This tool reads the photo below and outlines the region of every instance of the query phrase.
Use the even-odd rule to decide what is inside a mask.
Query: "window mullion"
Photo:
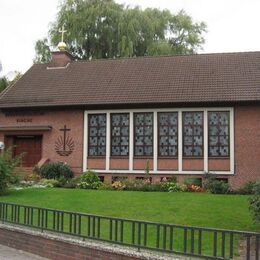
[[[181,172],[182,172],[182,164],[183,150],[182,152],[183,144],[182,146],[183,141],[183,137],[182,126],[183,128],[182,119],[182,111],[178,111],[178,171]]]
[[[110,138],[111,140],[110,135],[110,114],[108,111],[106,114],[106,170],[109,170],[110,166]]]
[[[235,172],[235,167],[234,148],[234,108],[231,108],[230,112],[229,123],[230,130],[229,131],[229,135],[230,155],[230,171],[233,175]]]
[[[208,172],[208,111],[206,110],[202,113],[204,113],[204,121],[203,119],[204,127],[203,131],[204,145],[204,172]]]
[[[87,169],[88,161],[87,163],[88,151],[88,115],[87,111],[84,111],[84,127],[83,132],[84,130],[83,143],[83,171],[84,173]]]
[[[153,170],[156,171],[157,171],[157,166],[158,150],[158,138],[157,140],[158,134],[158,124],[157,115],[157,111],[154,112],[153,123],[154,130],[153,133]]]
[[[133,169],[133,163],[134,147],[134,127],[133,116],[133,112],[130,112],[129,119],[129,170],[132,171]]]

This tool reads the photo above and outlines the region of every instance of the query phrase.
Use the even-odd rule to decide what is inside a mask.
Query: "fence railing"
[[[144,249],[160,251],[167,253],[173,253],[201,257],[209,259],[232,259],[238,254],[238,249],[239,241],[244,240],[245,254],[243,258],[259,260],[260,242],[260,233],[252,232],[247,232],[219,229],[186,226],[134,220],[119,218],[102,216],[59,210],[14,204],[10,203],[0,202],[0,221],[3,223],[11,223],[30,227],[38,229],[42,231],[50,231],[74,236],[82,238],[92,239]]]

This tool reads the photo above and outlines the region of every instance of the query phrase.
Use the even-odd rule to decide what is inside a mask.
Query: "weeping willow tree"
[[[163,10],[148,8],[143,10],[138,7],[133,8],[123,5],[118,4],[112,0],[64,0],[59,7],[56,20],[51,24],[49,32],[48,38],[37,41],[35,48],[36,53],[35,62],[47,62],[50,58],[50,50],[49,45],[56,46],[60,40],[59,28],[64,24],[67,31],[65,40],[71,53],[80,59],[97,58],[110,58],[152,55],[171,54],[190,54],[195,53],[202,47],[204,40],[203,36],[206,31],[206,25],[202,22],[197,23],[188,15],[183,10],[176,14],[172,14],[169,10]]]

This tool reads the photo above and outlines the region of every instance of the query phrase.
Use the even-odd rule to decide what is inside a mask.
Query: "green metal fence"
[[[241,239],[246,240],[245,258],[259,260],[259,252],[260,248],[259,243],[260,237],[260,233],[218,229],[168,224],[119,218],[101,216],[89,214],[58,210],[0,202],[0,221],[3,223],[10,223],[35,228],[44,231],[44,230],[71,235],[77,237],[97,240],[134,247],[141,249],[155,250],[167,253],[173,253],[201,257],[209,259],[233,259],[238,250],[238,244]]]

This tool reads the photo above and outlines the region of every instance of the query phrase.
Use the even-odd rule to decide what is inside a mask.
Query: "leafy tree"
[[[51,26],[49,33],[49,41],[51,45],[56,46],[60,40],[60,35],[59,30],[64,24],[67,31],[65,38],[68,45],[69,51],[79,59],[100,58],[110,58],[170,54],[187,54],[196,53],[204,42],[203,34],[206,30],[206,23],[194,23],[191,17],[182,10],[175,15],[168,10],[161,10],[154,8],[148,8],[143,10],[138,7],[131,8],[115,3],[114,0],[65,0],[60,6],[58,12],[57,19]],[[46,62],[50,60],[50,51],[47,39],[37,41],[35,48],[36,52],[35,62]]]
[[[51,56],[50,49],[48,45],[48,41],[47,38],[43,38],[45,39],[39,40],[37,41],[35,45],[35,49],[36,55],[34,59],[34,63],[46,63],[50,61]]]
[[[169,19],[169,31],[171,35],[169,39],[169,43],[170,43],[175,53],[180,54],[191,54],[196,52],[201,46],[204,42],[204,38],[201,36],[206,30],[206,24],[202,22],[200,23],[193,23],[192,18],[189,16],[182,9],[177,15],[173,16]]]
[[[147,49],[147,52],[149,56],[156,56],[163,55],[176,54],[171,46],[167,41],[163,40],[159,41],[157,41],[150,44]]]
[[[23,76],[22,75],[20,72],[16,71],[14,73],[16,74],[13,80],[11,80],[11,81],[6,78],[8,77],[4,77],[0,78],[0,93],[6,88],[10,85],[12,85]]]
[[[6,191],[7,187],[11,180],[14,172],[15,168],[19,166],[23,155],[22,153],[20,156],[13,157],[12,154],[13,148],[10,148],[4,151],[1,151],[0,156],[0,195],[4,193]]]
[[[14,78],[12,80],[8,82],[8,85],[12,85],[16,83],[23,75],[21,72],[17,71],[13,72],[16,74]]]
[[[1,79],[0,77],[0,93],[9,85],[8,81],[6,77],[2,77]]]

